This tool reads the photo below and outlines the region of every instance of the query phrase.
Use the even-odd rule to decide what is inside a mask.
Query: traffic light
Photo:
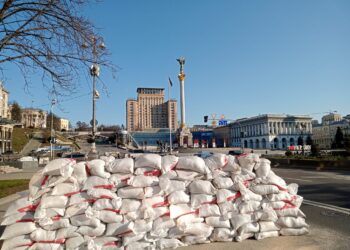
[[[204,116],[204,123],[207,123],[208,121],[208,116]]]

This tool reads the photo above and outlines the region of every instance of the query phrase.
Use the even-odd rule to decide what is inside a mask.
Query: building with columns
[[[40,109],[29,108],[26,108],[22,109],[22,117],[21,122],[25,128],[46,128],[47,120],[47,112]]]
[[[318,145],[320,149],[331,149],[333,144],[335,140],[335,136],[338,128],[339,127],[343,133],[344,136],[350,136],[350,115],[343,117],[339,114],[329,113],[331,114],[326,115],[322,117],[322,123],[313,126],[313,131],[312,138],[314,143]]]
[[[255,149],[281,149],[285,150],[288,146],[297,145],[299,137],[303,138],[304,144],[307,137],[311,135],[312,131],[312,123],[311,125],[312,118],[308,116],[298,115],[265,114],[254,117],[239,119],[230,124],[230,134],[231,138],[230,143],[232,147],[241,147]]]

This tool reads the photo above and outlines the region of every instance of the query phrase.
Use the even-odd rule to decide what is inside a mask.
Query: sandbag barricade
[[[308,226],[305,221],[305,215],[300,209],[303,198],[297,195],[298,188],[297,184],[288,184],[271,170],[269,159],[261,159],[255,154],[246,154],[238,156],[215,154],[205,159],[194,156],[177,157],[170,155],[162,157],[155,154],[144,154],[134,160],[129,158],[119,159],[108,157],[80,163],[67,159],[57,159],[48,163],[44,169],[33,176],[29,185],[29,196],[18,200],[11,204],[3,217],[2,225],[6,226],[1,238],[3,242],[2,250],[15,249],[124,249],[128,250],[141,249],[156,249],[175,248],[188,245],[215,242],[241,241],[250,238],[261,239],[283,235],[302,235],[308,233]]]

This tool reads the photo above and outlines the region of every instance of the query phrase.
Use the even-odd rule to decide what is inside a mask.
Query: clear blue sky
[[[172,97],[179,100],[179,87],[177,76],[179,68],[176,58],[185,56],[187,122],[190,125],[203,123],[203,116],[215,113],[219,116],[224,113],[227,118],[240,118],[266,113],[309,114],[335,110],[344,115],[350,112],[350,1],[346,0],[341,1],[303,0],[296,1],[266,0],[245,1],[229,0],[167,0],[137,1],[106,0],[97,4],[89,4],[83,12],[98,28],[112,54],[112,60],[120,69],[115,80],[102,69],[101,77],[108,87],[109,97],[99,88],[102,95],[97,104],[97,118],[100,124],[125,124],[125,102],[127,98],[136,98],[136,87],[167,87],[168,75],[172,78],[174,85],[172,89]],[[23,106],[38,106],[47,109],[43,104],[48,102],[47,92],[41,88],[41,83],[34,84],[29,95],[23,89],[24,83],[21,77],[10,70],[5,72],[6,80],[5,84],[11,93],[10,100],[16,100]],[[91,101],[89,95],[60,104],[62,108],[56,113],[71,120],[74,124],[79,120],[88,122],[91,118]],[[90,85],[84,83],[80,94],[85,94],[92,90]],[[314,115],[317,119],[322,115]]]

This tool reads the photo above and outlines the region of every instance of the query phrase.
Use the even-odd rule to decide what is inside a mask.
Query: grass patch
[[[19,153],[29,141],[30,139],[30,137],[33,131],[33,129],[20,128],[16,128],[16,126],[13,130],[13,146],[12,144],[13,150],[14,152],[18,152]]]
[[[16,180],[0,180],[0,198],[2,198],[15,193],[18,192],[28,189],[29,179],[20,179]]]

